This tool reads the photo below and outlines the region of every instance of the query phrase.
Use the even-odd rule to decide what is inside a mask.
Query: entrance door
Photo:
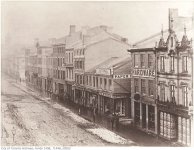
[[[142,128],[146,128],[146,116],[147,118],[146,113],[146,104],[142,104]]]
[[[134,107],[135,113],[135,119],[134,122],[135,120],[135,125],[138,126],[140,126],[140,103],[136,102],[134,102],[135,106],[134,104],[135,109]]]

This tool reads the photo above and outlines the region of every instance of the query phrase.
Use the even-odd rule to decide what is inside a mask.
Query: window
[[[98,77],[96,77],[96,86],[98,89]]]
[[[89,76],[89,83],[90,87],[92,83],[91,79],[92,80],[91,76]]]
[[[148,83],[149,96],[153,96],[154,94],[154,81],[153,80],[149,80]]]
[[[138,55],[136,54],[134,54],[134,67],[138,67]]]
[[[187,56],[183,56],[183,72],[188,72],[188,68],[187,70],[188,64],[188,57]]]
[[[152,54],[148,54],[148,66],[149,68],[152,67],[153,63],[153,55]]]
[[[174,56],[172,56],[170,57],[171,63],[171,71],[174,71]]]
[[[95,84],[95,77],[93,77],[93,87],[97,86]]]
[[[83,79],[81,74],[80,76],[80,84],[83,84],[83,80],[81,79]]]
[[[146,90],[145,79],[141,79],[141,92],[144,94],[146,94]]]
[[[86,84],[89,85],[88,82],[88,76],[86,76]]]
[[[70,54],[69,52],[68,63],[70,63]]]
[[[134,79],[135,92],[135,93],[139,92],[138,89],[138,79]]]
[[[140,55],[141,67],[145,67],[145,54],[142,54]]]
[[[100,78],[100,88],[102,88],[102,78]]]
[[[160,86],[160,99],[161,101],[165,101],[165,86],[163,82]]]
[[[160,63],[161,65],[160,64],[161,68],[160,70],[162,71],[165,71],[165,63],[164,56],[159,57],[161,58],[160,61],[161,59]]]
[[[173,102],[175,101],[175,85],[170,85],[170,101]]]
[[[173,37],[171,37],[171,47],[173,47]]]
[[[186,87],[183,87],[183,98],[184,106],[188,107],[189,106],[188,101],[188,87],[184,86]]]
[[[111,90],[112,84],[112,80],[110,78],[109,80],[109,90]]]
[[[73,63],[73,54],[72,52],[71,59],[71,63]]]
[[[105,77],[104,82],[104,89],[108,88],[107,87],[107,81]]]

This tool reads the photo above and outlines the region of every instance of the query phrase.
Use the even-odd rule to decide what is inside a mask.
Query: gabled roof
[[[105,69],[118,68],[123,65],[129,62],[130,58],[130,55],[126,55],[128,56],[118,57],[112,57],[99,64],[87,71],[89,73],[96,73],[96,69]]]

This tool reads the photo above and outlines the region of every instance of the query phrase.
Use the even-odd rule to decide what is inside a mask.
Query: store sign
[[[148,77],[155,77],[155,70],[147,69],[134,69],[133,72],[133,76],[137,76]]]
[[[107,97],[111,97],[113,96],[109,93],[100,92],[99,95]]]
[[[113,79],[122,79],[131,78],[131,75],[129,74],[125,74],[123,75],[113,75]]]
[[[111,74],[111,69],[99,68],[97,69],[96,70],[97,75],[98,74],[109,75]]]

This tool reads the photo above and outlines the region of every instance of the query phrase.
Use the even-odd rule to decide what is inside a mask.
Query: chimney
[[[128,39],[126,38],[121,38],[121,41],[127,43],[128,43]]]
[[[69,33],[70,37],[73,33],[75,33],[76,26],[74,25],[70,25],[70,31]]]
[[[106,31],[107,31],[107,28],[109,28],[105,25],[100,25],[100,28]]]

